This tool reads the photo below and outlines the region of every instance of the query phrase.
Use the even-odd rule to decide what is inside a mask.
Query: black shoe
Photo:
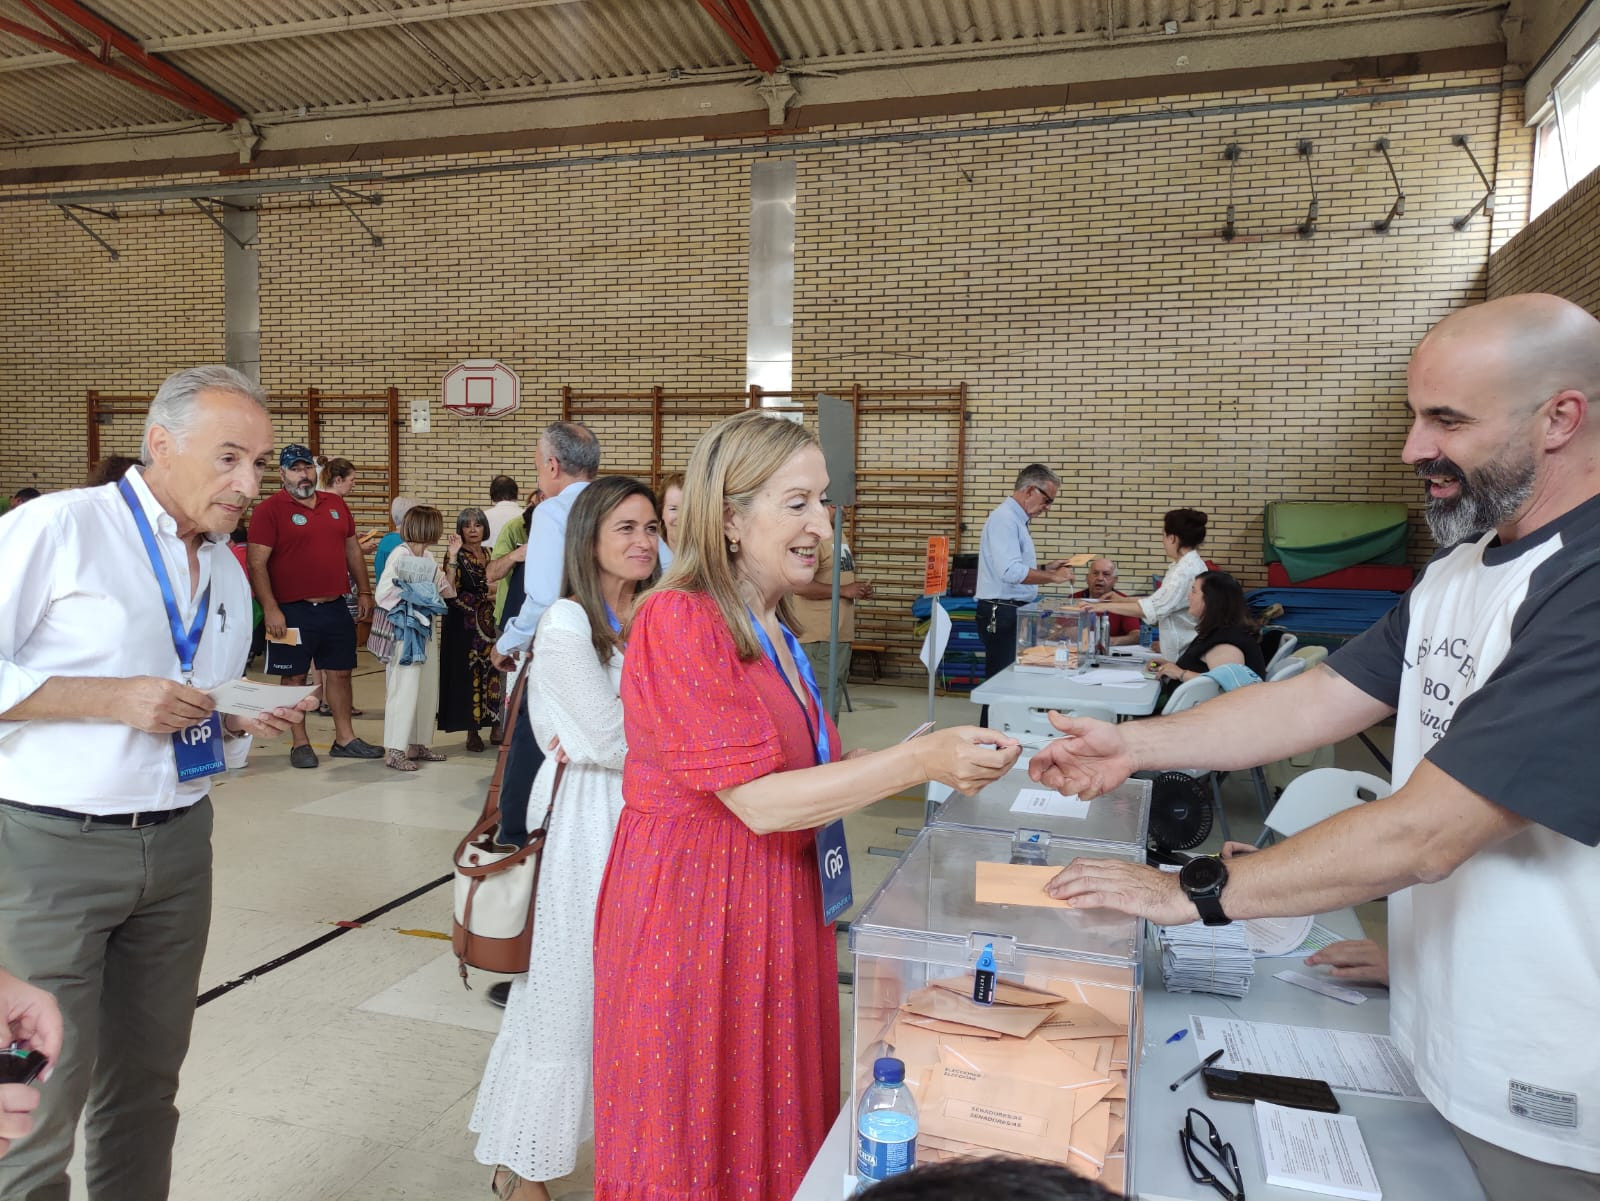
[[[308,769],[318,767],[320,761],[313,748],[308,743],[292,747],[289,758],[292,767]]]
[[[329,756],[359,759],[380,759],[384,757],[384,750],[367,743],[359,737],[354,737],[349,742],[342,744],[335,742],[331,745]]]
[[[504,1009],[507,1004],[511,987],[511,982],[507,980],[498,982],[490,986],[486,993],[487,999],[491,1004]]]

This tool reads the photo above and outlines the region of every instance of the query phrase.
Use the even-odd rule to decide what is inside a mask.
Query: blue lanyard
[[[622,632],[622,625],[611,608],[608,603],[603,602],[608,623],[612,631],[620,635]]]
[[[802,680],[812,700],[818,716],[815,738],[818,765],[830,762],[830,741],[825,718],[822,711],[820,690],[810,663],[795,635],[780,623],[780,627]],[[751,621],[758,639],[766,655],[786,683],[787,679],[775,646],[764,628],[751,610]],[[805,717],[810,729],[810,716],[808,712]]]
[[[194,662],[208,615],[211,587],[209,583],[200,601],[193,626],[185,631],[173,587],[153,531],[134,490],[124,477],[119,483],[119,489],[133,516],[161,591],[171,630],[175,649],[187,684],[192,677]]]

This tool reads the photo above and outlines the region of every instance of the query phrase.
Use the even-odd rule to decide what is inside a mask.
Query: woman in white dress
[[[550,753],[536,779],[529,804],[530,821],[549,809],[558,760],[567,764],[550,819],[537,896],[529,973],[513,982],[499,1037],[491,1052],[469,1127],[480,1135],[475,1157],[496,1168],[491,1191],[505,1201],[549,1201],[545,1183],[574,1171],[579,1147],[593,1132],[592,1066],[593,932],[598,893],[622,805],[622,771],[626,750],[620,694],[625,629],[637,595],[657,577],[659,525],[653,492],[633,478],[609,476],[589,484],[572,507],[567,526],[562,596],[540,619],[526,700],[535,736]]]

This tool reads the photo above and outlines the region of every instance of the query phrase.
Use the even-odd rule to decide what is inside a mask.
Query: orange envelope
[[[1023,1038],[1030,1034],[1048,1019],[1053,1011],[1040,1008],[980,1005],[967,998],[939,989],[928,989],[907,1001],[903,1009],[910,1014],[976,1027],[1015,1037]]]
[[[1124,1154],[1119,1153],[1108,1156],[1100,1178],[1101,1185],[1119,1195],[1126,1193],[1126,1159]]]
[[[1063,1002],[1052,1007],[1041,1031],[1049,1038],[1107,1038],[1114,1039],[1120,1035],[1125,1037],[1126,1023],[1113,1023],[1099,1011],[1087,1005],[1073,1002]]]
[[[977,862],[976,870],[975,902],[982,904],[1003,904],[1064,909],[1072,908],[1068,903],[1051,897],[1044,892],[1044,886],[1062,870],[1054,866],[983,862]]]
[[[1038,991],[1001,980],[996,982],[994,999],[997,1004],[1026,1007],[1055,1005],[1061,998],[1054,994]],[[957,976],[933,982],[933,987],[965,996],[971,996],[973,983],[971,976]]]
[[[1064,1163],[1073,1127],[1073,1091],[1030,1082],[985,1077],[967,1070],[945,1066],[931,1072],[924,1096],[919,1101],[919,1128],[933,1137],[1056,1163]]]
[[[1075,1174],[1088,1179],[1099,1179],[1103,1172],[1101,1167],[1079,1155],[1069,1154],[1065,1166]]]
[[[963,1024],[915,1015],[905,1015],[904,1020],[909,1026],[921,1028],[942,1036],[950,1036],[983,1040],[1000,1040],[1004,1037],[1000,1032]]]
[[[1065,1055],[1043,1039],[1031,1038],[1025,1041],[1003,1040],[988,1044],[940,1045],[940,1060],[943,1065],[961,1069],[995,1080],[1019,1080],[1078,1091],[1101,1085],[1110,1086],[1109,1078],[1096,1075],[1092,1069]]]
[[[1072,1153],[1082,1156],[1102,1169],[1109,1149],[1111,1116],[1108,1104],[1103,1102],[1090,1107],[1085,1114],[1074,1121],[1071,1134],[1070,1147]]]

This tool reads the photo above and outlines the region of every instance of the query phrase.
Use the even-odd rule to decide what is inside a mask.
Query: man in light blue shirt
[[[524,575],[525,600],[520,611],[506,622],[496,646],[495,665],[500,670],[512,670],[512,656],[531,648],[541,616],[559,598],[563,567],[567,518],[578,495],[598,474],[601,450],[596,436],[580,422],[552,422],[543,432],[538,444],[538,484],[545,499],[535,508],[528,536]]]
[[[1024,467],[1016,477],[1013,493],[986,518],[981,535],[976,588],[978,633],[985,649],[985,679],[991,679],[1015,660],[1017,608],[1032,602],[1038,595],[1040,584],[1073,583],[1073,573],[1066,560],[1055,560],[1039,568],[1028,522],[1048,510],[1058,494],[1059,478],[1046,466],[1035,463]]]
[[[514,670],[515,655],[531,649],[541,616],[560,597],[567,521],[575,500],[599,472],[600,446],[594,434],[582,423],[561,421],[545,427],[538,444],[538,485],[545,499],[534,509],[529,531],[524,574],[525,599],[519,612],[507,619],[491,658],[498,671]],[[521,845],[527,841],[527,802],[544,754],[533,735],[525,699],[515,723],[506,733],[511,740],[501,785],[501,841]]]

